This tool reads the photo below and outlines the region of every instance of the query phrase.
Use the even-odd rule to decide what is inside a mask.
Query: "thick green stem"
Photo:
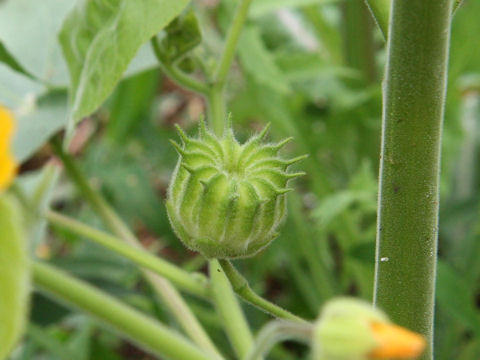
[[[220,354],[204,329],[177,290],[173,287],[169,281],[147,270],[143,270],[147,279],[172,313],[185,332],[197,344],[204,350],[220,358]],[[123,240],[133,246],[141,248],[140,242],[121,219],[99,194],[92,189],[83,174],[68,154],[66,154],[58,143],[52,142],[56,153],[60,158],[67,172],[77,187],[83,195],[110,230]]]
[[[394,0],[392,6],[384,96],[382,147],[378,218],[375,289],[375,303],[389,314],[394,322],[423,334],[431,344],[433,328],[434,290],[436,263],[438,218],[440,150],[445,93],[452,0],[432,0],[414,1]],[[431,348],[423,355],[422,359],[432,359]]]
[[[35,285],[55,298],[69,305],[87,312],[100,320],[143,348],[158,356],[181,360],[190,359],[207,360],[212,359],[183,337],[161,324],[149,318],[136,310],[125,305],[114,298],[77,279],[70,276],[44,263],[37,262],[33,264],[33,276]]]
[[[272,303],[255,293],[250,287],[247,281],[233,266],[228,260],[218,260],[224,272],[231,284],[234,291],[243,299],[252,305],[265,312],[275,317],[302,323],[307,323],[307,321]]]
[[[227,334],[235,352],[239,358],[243,358],[248,352],[253,345],[253,337],[240,305],[237,300],[230,284],[227,278],[223,272],[218,260],[209,260],[209,270],[211,281],[211,285],[212,295],[216,304],[217,312],[221,317]]]
[[[50,223],[66,229],[93,241],[133,261],[137,264],[156,273],[157,274],[166,278],[179,287],[193,294],[204,298],[208,298],[207,280],[203,275],[199,274],[193,275],[174,265],[139,248],[124,243],[119,239],[111,235],[88,226],[80,222],[56,212],[51,211],[46,214],[46,218]]]

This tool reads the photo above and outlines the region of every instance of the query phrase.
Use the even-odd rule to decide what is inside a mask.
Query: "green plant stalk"
[[[249,7],[253,0],[241,0],[235,12],[233,21],[228,33],[224,49],[215,74],[215,83],[223,87],[224,84],[234,58],[238,41],[245,22],[247,18]]]
[[[384,94],[383,122],[378,211],[375,289],[375,303],[389,314],[393,321],[422,334],[432,343],[435,275],[436,267],[439,189],[440,150],[445,96],[449,38],[452,4],[451,0],[434,0],[414,1],[394,0],[392,6]],[[431,345],[421,359],[432,359]]]
[[[207,96],[208,107],[209,111],[210,124],[214,132],[217,136],[221,136],[224,132],[225,128],[226,111],[224,95],[223,91],[223,87],[218,85],[214,85]]]
[[[308,324],[299,324],[296,322],[281,321],[277,320],[269,323],[260,330],[256,338],[255,344],[244,358],[244,360],[253,360],[260,356],[265,356],[268,352],[276,343],[288,340],[294,340],[308,344],[311,340],[312,332],[312,325]]]
[[[376,22],[385,40],[388,38],[389,21],[390,15],[390,11],[392,0],[366,0],[366,3],[372,14],[372,15]]]
[[[282,319],[289,320],[301,323],[307,323],[307,321],[272,303],[256,294],[250,287],[247,281],[234,267],[229,260],[219,260],[220,265],[231,284],[234,291],[243,299],[252,305],[265,312],[271,315]]]
[[[144,274],[155,290],[175,317],[178,322],[185,332],[202,349],[216,356],[221,357],[219,352],[198,320],[190,309],[185,301],[169,281],[145,269]],[[67,172],[79,190],[95,211],[102,219],[106,226],[115,234],[123,240],[133,246],[141,248],[140,242],[121,219],[99,194],[92,189],[85,178],[82,172],[78,168],[71,157],[63,151],[62,147],[57,142],[52,142],[55,151],[61,160]]]
[[[180,335],[158,322],[151,319],[134,309],[124,304],[84,282],[74,278],[44,263],[33,262],[33,276],[35,285],[48,294],[70,306],[86,311],[143,348],[147,349],[153,354],[171,359],[183,360],[187,359],[196,360],[211,360],[209,356]]]
[[[100,231],[73,219],[50,210],[45,216],[48,221],[52,224],[66,229],[71,231],[113,251],[131,260],[137,264],[169,280],[180,288],[185,290],[194,295],[204,298],[208,298],[208,280],[201,274],[197,274],[193,275],[174,265],[142,249],[124,243],[119,239],[104,232]]]
[[[237,45],[244,25],[247,18],[249,7],[252,1],[253,0],[241,0],[235,12],[232,24],[228,32],[223,52],[220,60],[215,71],[213,84],[207,97],[209,108],[211,125],[216,135],[220,136],[223,134],[226,115],[224,96],[224,90],[226,79],[235,55]]]
[[[232,290],[232,288],[227,278],[223,272],[218,260],[209,260],[209,272],[211,280],[211,286],[212,296],[216,305],[217,312],[222,319],[228,337],[236,354],[239,358],[243,358],[248,353],[249,349],[253,346],[254,340],[248,324],[245,318],[242,310]]]

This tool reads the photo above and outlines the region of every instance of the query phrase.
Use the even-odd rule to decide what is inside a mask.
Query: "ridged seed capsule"
[[[197,138],[188,137],[181,128],[177,128],[183,144],[172,142],[180,156],[168,190],[167,209],[170,221],[175,232],[187,247],[201,253],[208,258],[235,258],[252,256],[265,247],[278,236],[277,230],[286,214],[286,193],[292,190],[286,186],[291,179],[305,174],[303,172],[289,173],[288,166],[306,157],[302,156],[289,160],[282,159],[277,153],[291,138],[275,144],[263,142],[269,126],[243,144],[237,142],[231,129],[226,131],[224,136],[220,138],[209,132],[202,120]]]

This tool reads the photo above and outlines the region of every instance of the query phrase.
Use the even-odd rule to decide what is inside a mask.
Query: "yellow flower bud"
[[[391,323],[383,312],[374,308],[368,303],[359,300],[346,298],[333,299],[326,305],[315,325],[313,339],[313,360],[349,360],[394,359],[411,359],[419,356],[425,348],[425,341],[422,336]]]

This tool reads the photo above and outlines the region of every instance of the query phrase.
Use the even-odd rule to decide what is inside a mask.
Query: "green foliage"
[[[178,123],[188,132],[194,128],[200,115],[207,112],[208,100],[182,88],[182,80],[193,80],[204,86],[200,90],[211,89],[238,1],[194,1],[187,7],[188,0],[109,1],[21,0],[0,0],[0,102],[12,108],[18,120],[13,152],[23,166],[13,192],[28,210],[25,228],[30,235],[32,252],[155,318],[182,331],[178,322],[133,263],[57,226],[48,227],[42,215],[49,206],[88,225],[106,230],[84,195],[63,177],[57,182],[57,172],[43,166],[53,156],[47,141],[54,135],[60,137],[69,117],[77,121],[89,115],[73,134],[72,150],[77,164],[93,188],[104,197],[149,251],[184,270],[206,272],[206,258],[185,250],[169,225],[165,200],[177,156],[167,141],[174,136],[173,125]],[[370,301],[372,296],[375,247],[377,181],[382,109],[381,83],[386,45],[380,32],[357,21],[351,22],[346,39],[344,2],[325,0],[253,0],[222,95],[241,144],[270,121],[273,142],[292,135],[295,139],[284,150],[287,157],[304,153],[309,155],[302,166],[307,173],[288,197],[288,213],[277,240],[254,257],[234,262],[255,292],[306,319],[315,319],[323,303],[336,295],[352,295]],[[464,1],[453,17],[449,79],[443,144],[440,237],[435,334],[435,351],[437,360],[477,360],[480,355],[478,297],[480,293],[479,152],[478,129],[463,129],[466,113],[477,126],[480,114],[468,110],[478,92],[463,80],[478,78],[480,62],[477,44],[479,1]],[[140,347],[128,343],[96,322],[36,293],[32,303],[32,325],[11,359],[114,360],[147,357]],[[225,357],[234,358],[222,321],[213,305],[186,293],[185,300]],[[267,358],[278,359],[308,359],[308,350],[301,345],[277,346]],[[242,306],[253,333],[257,333],[270,317],[254,308]],[[164,63],[160,67],[147,41],[155,35],[159,41]],[[348,59],[351,53],[375,70],[372,78]],[[354,51],[369,39],[373,41],[370,51]],[[470,184],[470,194],[462,195],[462,184]]]
[[[118,0],[108,2],[96,1],[81,1],[66,18],[60,34],[60,40],[63,52],[69,68],[71,81],[70,85],[71,97],[71,117],[74,122],[92,113],[108,96],[123,74],[143,43],[147,42],[150,38],[162,29],[186,7],[188,0],[170,2],[163,0],[153,0],[137,2]]]

